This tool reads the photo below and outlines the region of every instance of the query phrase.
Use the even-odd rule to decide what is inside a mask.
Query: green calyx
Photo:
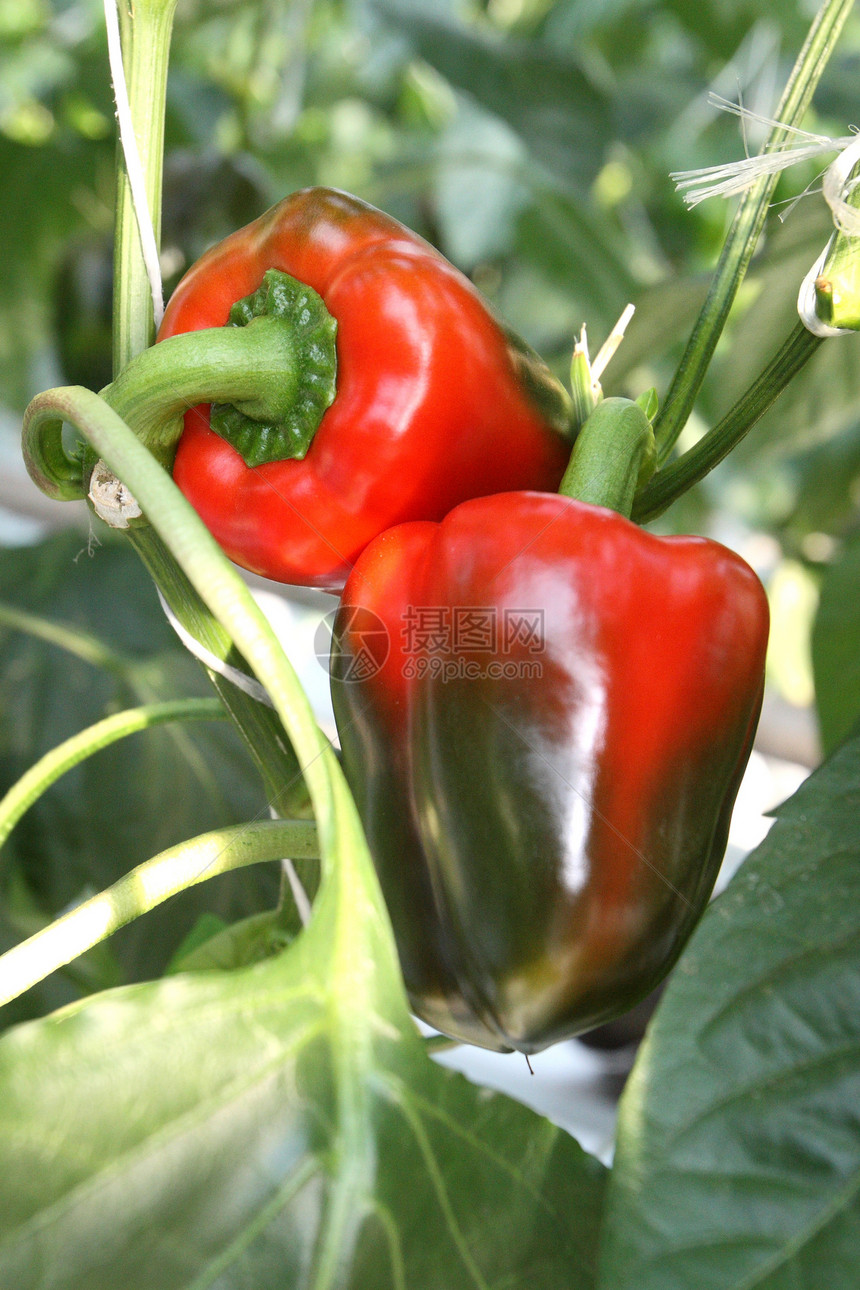
[[[262,284],[253,294],[237,302],[230,311],[228,327],[247,327],[259,330],[267,319],[289,322],[292,337],[291,352],[273,387],[267,389],[265,400],[252,399],[228,403],[212,402],[210,414],[210,427],[231,444],[251,467],[285,459],[302,459],[306,454],[324,413],[334,400],[336,388],[336,320],[330,316],[321,297],[310,287],[273,268],[265,273]]]
[[[315,291],[278,271],[269,270],[257,292],[234,306],[228,325],[181,333],[167,338],[138,354],[100,394],[167,469],[171,468],[187,410],[201,403],[212,405],[211,427],[231,443],[251,467],[278,460],[304,457],[323,416],[335,395],[336,354],[335,343],[336,323]]]
[[[601,400],[587,418],[579,434],[559,490],[560,494],[594,505],[604,506],[630,518],[637,491],[649,480],[656,466],[656,448],[651,418],[656,410],[656,396],[650,391],[636,401],[615,397]]]

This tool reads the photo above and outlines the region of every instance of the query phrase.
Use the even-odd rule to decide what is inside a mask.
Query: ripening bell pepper
[[[768,611],[763,588],[744,560],[711,540],[650,535],[613,510],[564,497],[521,492],[464,502],[440,523],[405,523],[379,537],[365,550],[347,584],[333,635],[332,690],[344,760],[390,911],[408,990],[416,1013],[454,1038],[493,1048],[533,1051],[618,1016],[652,989],[675,961],[709,898],[726,843],[731,810],[751,746],[762,697]]]
[[[470,282],[428,244],[393,219],[345,193],[315,187],[294,194],[205,254],[182,279],[168,306],[158,340],[194,331],[247,323],[255,312],[267,271],[276,270],[317,294],[334,325],[316,330],[306,352],[322,370],[321,353],[332,344],[336,349],[336,384],[295,435],[264,437],[203,405],[188,411],[175,457],[174,479],[229,556],[245,568],[284,582],[340,589],[359,552],[381,531],[405,520],[438,520],[462,500],[515,488],[556,489],[569,455],[570,399],[540,359],[495,320]],[[303,388],[324,379],[314,367]]]

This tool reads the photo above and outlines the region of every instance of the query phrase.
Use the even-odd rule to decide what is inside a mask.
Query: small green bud
[[[815,313],[820,321],[830,327],[848,330],[860,330],[860,236],[839,229],[832,238],[820,271],[814,282]],[[846,196],[847,204],[855,210],[860,210],[860,185],[856,185]]]

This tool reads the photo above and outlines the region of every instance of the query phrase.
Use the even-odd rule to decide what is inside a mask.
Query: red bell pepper
[[[725,847],[732,807],[751,746],[762,695],[769,608],[760,582],[740,557],[702,537],[654,537],[612,510],[559,496],[515,493],[465,502],[439,523],[411,523],[384,533],[366,549],[347,584],[335,631],[332,690],[345,763],[390,910],[407,986],[416,1012],[446,1034],[485,1046],[533,1051],[619,1015],[651,990],[675,961],[710,895]]]
[[[337,390],[303,459],[279,459],[252,466],[211,427],[208,405],[188,411],[174,463],[174,478],[231,559],[251,570],[285,582],[340,589],[359,552],[382,530],[408,519],[439,519],[464,499],[520,487],[554,490],[561,479],[569,453],[569,398],[538,357],[507,334],[489,312],[472,285],[428,244],[394,220],[351,196],[326,189],[309,189],[294,194],[205,254],[182,279],[168,306],[158,339],[207,328],[223,328],[235,303],[257,291],[267,270],[278,269],[317,291],[337,325]]]

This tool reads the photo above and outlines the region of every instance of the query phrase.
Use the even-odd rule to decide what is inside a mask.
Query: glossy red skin
[[[437,524],[411,524],[386,532],[365,550],[345,589],[332,663],[333,693],[346,773],[355,794],[395,928],[405,979],[416,1012],[444,1032],[483,1046],[533,1051],[618,1016],[651,990],[672,966],[709,899],[724,851],[732,806],[750,750],[761,702],[768,627],[767,599],[755,574],[737,555],[702,537],[655,537],[613,512],[556,496],[521,493],[466,502]],[[409,607],[471,607],[543,611],[544,650],[436,650],[435,659],[483,670],[473,679],[406,678],[409,638],[402,630]],[[344,681],[361,645],[351,605],[372,611],[386,624],[392,648],[383,668],[365,681]],[[540,664],[540,677],[488,678],[487,661]]]
[[[226,323],[231,305],[258,288],[266,268],[278,268],[316,289],[337,321],[338,374],[336,400],[325,413],[306,457],[248,468],[238,453],[208,427],[208,405],[188,412],[175,461],[174,478],[225,551],[238,564],[277,581],[339,590],[360,551],[381,531],[405,520],[438,519],[463,499],[522,487],[555,491],[566,466],[571,444],[547,423],[523,391],[507,338],[469,282],[429,245],[391,218],[346,194],[319,188],[297,192],[205,254],[182,279],[168,306],[158,338]]]

